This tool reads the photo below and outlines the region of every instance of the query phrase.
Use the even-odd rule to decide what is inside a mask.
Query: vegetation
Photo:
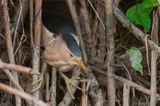
[[[159,56],[160,52],[159,41],[159,34],[160,0],[73,0],[48,0],[0,0],[0,106],[29,106],[33,105],[46,106],[81,106],[108,106],[156,106],[160,105],[160,87]],[[42,58],[43,50],[42,46],[44,46],[42,41],[43,35],[41,27],[42,21],[42,15],[46,13],[51,13],[57,16],[57,15],[71,22],[75,27],[79,39],[84,62],[86,65],[88,70],[90,70],[88,76],[77,68],[77,67],[70,72],[64,73],[69,77],[73,76],[80,77],[81,80],[77,80],[73,83],[83,89],[82,91],[77,89],[73,86],[71,86],[71,90],[74,95],[75,99],[72,98],[67,91],[64,81],[59,75],[54,67],[47,65]],[[43,79],[43,82],[42,82],[38,79]]]

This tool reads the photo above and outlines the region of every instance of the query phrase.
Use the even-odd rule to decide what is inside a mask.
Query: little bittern
[[[79,46],[79,42],[77,36],[76,37],[76,32],[73,25],[68,22],[64,19],[50,14],[46,14],[42,15],[43,24],[42,28],[42,36],[47,37],[48,41],[49,42],[45,43],[45,49],[42,57],[45,62],[50,65],[56,68],[60,74],[64,79],[66,83],[67,88],[72,97],[74,96],[71,93],[69,87],[71,83],[72,85],[71,79],[70,79],[62,73],[65,72],[70,71],[73,67],[78,66],[80,66],[83,70],[85,67],[84,63],[83,65],[81,50]]]

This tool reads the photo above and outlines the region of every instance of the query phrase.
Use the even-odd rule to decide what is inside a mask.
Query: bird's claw
[[[36,88],[35,88],[31,90],[32,93],[36,91],[41,87],[43,80],[43,75],[41,74],[38,80],[32,83],[32,87],[33,86],[36,84],[37,84]]]
[[[84,92],[84,90],[76,85],[75,85],[73,81],[76,80],[80,80],[80,78],[79,77],[75,77],[69,78],[65,75],[62,73],[60,73],[63,78],[64,78],[66,85],[67,89],[69,93],[73,100],[75,98],[72,93],[70,88],[70,84],[71,85]]]

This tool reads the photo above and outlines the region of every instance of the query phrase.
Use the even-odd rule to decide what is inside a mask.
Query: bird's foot
[[[76,80],[80,80],[80,78],[79,77],[75,77],[69,78],[64,74],[61,72],[60,71],[60,75],[64,78],[66,85],[67,89],[69,93],[73,100],[75,98],[72,93],[70,88],[70,84],[71,85],[84,92],[84,90],[76,85],[75,85],[73,81]]]
[[[36,91],[41,87],[43,80],[43,74],[40,74],[39,79],[31,84],[33,85],[31,86],[38,85],[33,89],[31,91],[32,93]]]
[[[32,92],[32,93],[38,90],[41,86],[43,82],[43,78],[45,71],[47,67],[47,65],[48,64],[44,63],[42,65],[42,70],[40,75],[37,76],[39,77],[37,81],[33,82],[32,85],[33,86],[38,85],[30,91]]]

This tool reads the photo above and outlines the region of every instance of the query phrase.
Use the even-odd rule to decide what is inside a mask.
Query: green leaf
[[[131,64],[132,68],[139,72],[143,75],[143,68],[141,64],[142,59],[142,55],[140,50],[139,49],[135,47],[131,47],[131,48],[127,50],[127,55],[128,53]]]
[[[139,63],[135,63],[130,65],[137,71],[141,73],[142,76],[143,74],[143,68],[141,64]]]
[[[153,8],[145,8],[142,4],[138,4],[128,9],[128,12],[127,10],[126,15],[130,21],[137,25],[140,25],[144,27],[144,31],[147,32],[149,31],[151,24],[150,14]]]
[[[143,3],[142,3],[145,8],[151,7],[155,7],[159,5],[160,5],[160,0],[143,0]]]

